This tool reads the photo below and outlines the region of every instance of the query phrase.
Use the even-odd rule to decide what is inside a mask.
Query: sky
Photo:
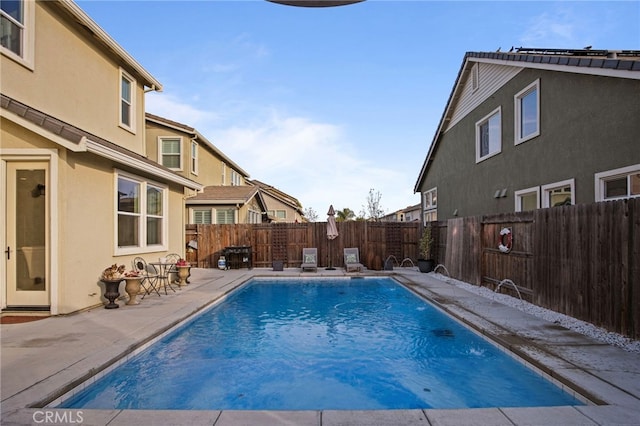
[[[640,49],[640,1],[535,1],[490,1],[368,0],[352,5],[327,8],[304,8],[280,5],[263,0],[148,0],[136,1],[75,0],[86,13],[163,85],[163,91],[146,94],[146,111],[195,128],[250,176],[297,198],[305,209],[312,209],[323,221],[331,204],[337,210],[348,208],[358,214],[366,209],[370,190],[378,197],[385,214],[420,203],[420,195],[412,192],[467,51],[507,51],[512,47],[618,49]]]

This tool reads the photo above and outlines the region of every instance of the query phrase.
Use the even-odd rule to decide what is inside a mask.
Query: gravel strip
[[[640,340],[633,340],[617,333],[611,332],[597,326],[551,310],[534,305],[530,303],[505,294],[496,293],[485,287],[476,286],[450,278],[444,275],[436,273],[433,277],[447,282],[467,291],[517,309],[534,316],[559,325],[601,342],[616,346],[633,353],[640,353]]]

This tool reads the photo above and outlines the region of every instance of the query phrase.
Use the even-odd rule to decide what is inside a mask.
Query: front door
[[[47,219],[49,206],[47,186],[49,174],[47,162],[17,162],[8,161],[7,166],[6,216],[7,220],[6,227],[7,245],[5,249],[7,294],[6,299],[7,307],[28,307],[41,308],[50,306],[50,286],[48,256],[49,251],[48,236],[49,227]]]

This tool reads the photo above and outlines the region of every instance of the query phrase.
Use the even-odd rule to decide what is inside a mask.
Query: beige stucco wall
[[[35,45],[33,70],[1,54],[0,75],[3,93],[23,103],[68,123],[139,153],[144,153],[144,95],[143,88],[138,80],[135,96],[138,107],[135,114],[136,126],[136,134],[118,126],[119,120],[119,104],[120,66],[92,44],[88,44],[85,37],[89,35],[79,30],[58,15],[52,2],[35,2]]]
[[[58,305],[58,313],[64,314],[101,304],[103,291],[98,278],[103,269],[114,263],[123,264],[130,270],[133,258],[139,255],[150,261],[154,261],[168,253],[177,253],[184,257],[183,187],[169,184],[168,239],[168,250],[149,250],[133,255],[120,256],[115,254],[115,215],[114,211],[116,188],[115,170],[128,171],[144,178],[139,172],[129,170],[108,160],[86,152],[74,153],[61,148],[45,138],[22,128],[8,120],[2,119],[1,125],[2,149],[22,152],[28,154],[29,150],[39,148],[58,149],[57,175],[50,180],[57,183],[57,196],[53,205],[57,205],[57,222],[50,225],[57,228],[58,243],[50,249],[56,252],[58,259],[56,280],[58,284],[57,294],[52,294]],[[121,294],[124,295],[124,282],[121,286]],[[53,191],[48,191],[50,198]]]

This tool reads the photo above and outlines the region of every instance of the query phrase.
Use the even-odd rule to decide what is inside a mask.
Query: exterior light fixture
[[[304,7],[328,7],[341,6],[348,5],[365,1],[366,0],[266,0],[273,3],[291,6]]]

